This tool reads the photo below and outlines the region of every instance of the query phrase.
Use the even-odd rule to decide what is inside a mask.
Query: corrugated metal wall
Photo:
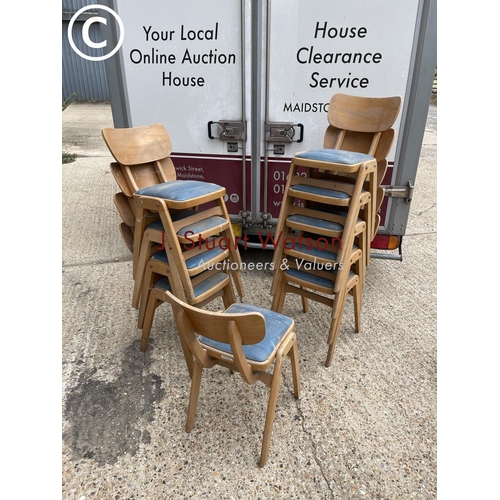
[[[95,4],[95,0],[63,0],[62,5],[62,101],[66,100],[76,93],[76,100],[109,100],[105,66],[104,61],[90,61],[83,58],[74,51],[70,45],[68,38],[68,27],[71,18],[79,9],[87,5]],[[91,15],[100,13],[96,11],[88,10],[75,22],[72,32],[75,44],[83,53],[94,56],[102,55],[102,49],[94,49],[89,47],[83,42],[82,31],[83,22]],[[90,39],[97,43],[102,40],[99,23],[91,23],[89,33]]]

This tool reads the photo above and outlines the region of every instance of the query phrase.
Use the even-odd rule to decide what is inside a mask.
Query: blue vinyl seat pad
[[[202,220],[192,224],[186,226],[180,229],[177,233],[178,236],[181,237],[189,238],[190,236],[212,230],[227,224],[227,219],[215,215]]]
[[[345,165],[355,165],[364,162],[374,160],[373,156],[367,154],[342,150],[323,148],[324,149],[319,149],[302,152],[294,156],[299,158],[330,163],[335,163]]]
[[[184,211],[176,213],[171,214],[171,218],[174,222],[190,216],[193,215],[197,214],[197,210],[184,210]],[[148,230],[149,229],[153,229],[163,231],[164,229],[161,219],[155,219],[155,220],[147,225]]]
[[[256,362],[265,362],[270,356],[279,344],[287,331],[293,323],[293,320],[281,314],[253,305],[241,303],[234,303],[224,313],[240,313],[259,312],[264,316],[266,327],[266,334],[263,340],[256,344],[246,345],[242,346],[245,356],[248,360]],[[216,349],[229,355],[232,355],[230,344],[215,341],[204,337],[200,337],[200,342],[208,347]]]
[[[224,253],[226,249],[223,247],[214,244],[214,248],[205,251],[197,255],[192,257],[185,260],[186,268],[189,270],[194,269],[207,263]],[[151,259],[159,261],[168,264],[168,257],[165,250],[159,250],[152,255]]]
[[[293,222],[318,228],[333,231],[343,231],[344,227],[342,224],[335,222],[329,221],[325,219],[320,219],[321,212],[318,211],[318,218],[299,214],[295,214],[288,217],[287,220]]]
[[[304,271],[292,268],[285,271],[285,275],[289,275],[289,276],[309,282],[313,285],[318,285],[327,288],[334,288],[335,276],[332,276],[332,280]],[[334,272],[332,273],[336,274],[336,270],[331,272]]]
[[[306,151],[296,155],[297,158],[305,159],[328,163],[332,163],[344,165],[355,165],[364,162],[374,160],[373,156],[367,154],[341,150],[324,148],[315,150]],[[313,186],[299,184],[293,186],[292,189],[301,192],[313,194],[328,197],[343,199],[349,199],[349,194],[342,191],[329,189],[328,188]]]
[[[335,283],[335,279],[337,274],[337,268],[330,271],[332,274],[332,280],[306,271],[290,268],[285,271],[285,275],[288,276],[305,281],[311,284],[311,286],[320,286],[333,289]],[[350,270],[349,278],[355,274]]]
[[[193,287],[194,292],[194,296],[197,297],[206,292],[210,290],[223,282],[229,276],[225,273],[221,272],[211,276]],[[167,277],[163,277],[155,282],[154,286],[172,292],[171,286],[169,281]]]
[[[333,198],[344,199],[348,199],[351,197],[348,193],[342,191],[325,188],[323,187],[306,185],[300,184],[296,184],[298,185],[293,185],[291,189],[297,191],[316,195]]]
[[[296,242],[287,242],[284,247],[288,250],[296,250],[309,257],[314,258],[314,257],[319,258],[336,261],[337,257],[337,253],[331,250],[327,249],[322,249],[315,246],[310,247],[310,246],[305,244],[301,245]]]
[[[139,189],[135,194],[165,199],[180,202],[198,198],[202,196],[217,192],[224,189],[220,186],[216,184],[201,181],[185,180],[176,180],[154,185]]]

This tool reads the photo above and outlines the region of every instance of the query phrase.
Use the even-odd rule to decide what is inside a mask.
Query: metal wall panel
[[[83,7],[89,5],[96,4],[95,0],[62,0],[62,11],[64,20],[69,20],[72,16],[75,13]],[[99,12],[96,9],[95,13]]]
[[[109,95],[104,61],[90,61],[83,58],[71,48],[68,38],[68,30],[69,22],[73,15],[81,8],[92,3],[92,0],[64,0],[62,7],[62,101],[66,100],[76,93],[76,100],[109,100]],[[83,53],[94,56],[103,55],[102,49],[94,49],[86,46],[83,41],[82,30],[84,18],[80,21],[76,21],[72,33],[75,44]],[[90,24],[89,36],[95,43],[102,40],[99,22]],[[86,11],[87,15],[93,11]]]

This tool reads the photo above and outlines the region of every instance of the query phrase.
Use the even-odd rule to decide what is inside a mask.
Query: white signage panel
[[[154,123],[162,123],[168,130],[172,140],[174,151],[194,153],[225,153],[225,145],[220,141],[208,139],[207,121],[228,120],[241,120],[242,87],[241,82],[241,3],[233,0],[221,0],[216,2],[148,0],[137,2],[117,0],[117,11],[125,25],[125,36],[122,48],[124,75],[128,98],[131,127]]]
[[[407,85],[419,0],[388,0],[368,2],[364,0],[310,0],[306,2],[278,0],[271,0],[271,28],[270,47],[269,118],[271,122],[296,122],[304,124],[304,142],[292,146],[290,156],[297,151],[322,147],[324,131],[328,125],[326,115],[330,98],[337,93],[375,97],[400,96],[404,99]],[[401,115],[395,125],[395,130],[399,128]],[[394,158],[394,149],[389,160]]]

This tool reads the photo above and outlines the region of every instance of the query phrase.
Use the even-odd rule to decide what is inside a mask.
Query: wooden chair
[[[307,312],[307,298],[332,306],[332,318],[328,338],[327,367],[331,363],[347,295],[354,295],[355,331],[360,332],[361,297],[370,256],[370,244],[377,231],[380,220],[378,213],[384,195],[380,187],[387,165],[386,157],[393,142],[394,132],[391,128],[397,117],[401,106],[401,97],[370,98],[336,94],[331,98],[328,114],[329,125],[325,133],[324,149],[299,153],[292,160],[275,235],[288,243],[277,248],[273,260],[275,271],[271,292],[274,296],[272,309],[281,312],[286,293],[296,293],[302,297],[303,310]],[[320,250],[319,243],[324,237],[340,239],[340,247],[336,248],[331,244]],[[297,248],[297,241],[308,237],[313,248]],[[314,263],[311,269],[298,269],[293,261]],[[279,265],[285,258],[291,262],[290,269],[282,270]],[[299,166],[306,167],[306,178],[297,176]],[[317,268],[328,264],[333,268],[333,272]]]
[[[203,369],[219,365],[240,373],[245,383],[252,384],[261,381],[270,388],[270,392],[266,416],[260,460],[260,467],[264,466],[267,460],[277,399],[282,375],[282,366],[284,357],[289,355],[291,362],[295,397],[299,398],[300,381],[298,352],[293,320],[280,314],[248,304],[237,303],[232,305],[222,313],[215,313],[201,310],[184,303],[167,291],[166,298],[171,304],[179,334],[192,380],[186,426],[186,431],[190,432],[194,425],[202,373]],[[274,362],[272,374],[267,371]]]
[[[145,213],[157,215],[158,219],[149,224],[141,245],[142,249],[151,242],[147,234],[158,230],[155,225],[160,224],[163,236],[162,248],[151,255],[141,253],[138,263],[138,272],[144,267],[142,282],[138,327],[142,329],[141,351],[146,349],[152,326],[154,313],[159,304],[165,301],[164,297],[165,291],[171,291],[184,302],[201,307],[221,295],[226,307],[235,302],[235,298],[230,277],[239,285],[238,292],[241,297],[243,293],[239,276],[240,256],[232,232],[232,228],[223,200],[217,200],[215,207],[205,210],[176,212],[172,215],[169,209],[170,200],[166,198],[141,195],[147,190],[141,189],[134,194],[138,219],[135,230],[141,238],[142,228],[142,221],[146,219]],[[157,195],[155,189],[162,190],[164,185],[155,185],[146,191]],[[200,244],[187,249],[183,247],[192,239]],[[182,199],[180,205],[173,207],[183,210]],[[135,284],[136,290],[139,277],[137,273]],[[147,261],[143,263],[142,258],[147,256]],[[235,262],[237,269],[233,269]]]
[[[123,128],[106,128],[102,130],[102,136],[111,153],[116,161],[110,163],[110,169],[120,189],[120,196],[115,197],[115,204],[123,221],[120,225],[121,234],[128,248],[133,252],[135,219],[135,213],[132,201],[133,193],[140,188],[176,179],[176,175],[174,165],[169,157],[172,147],[168,132],[160,125],[148,125],[143,127]],[[124,199],[128,197],[128,204]]]
[[[122,194],[130,200],[130,213],[125,203],[121,203],[118,210],[127,225],[133,220],[134,226],[129,226],[135,238],[136,206],[132,199],[134,193],[141,189],[160,184],[174,182],[174,185],[169,184],[170,191],[183,190],[191,194],[186,196],[184,201],[194,198],[191,206],[195,207],[200,200],[198,195],[203,194],[202,199],[208,201],[213,200],[225,195],[225,188],[214,184],[197,181],[185,181],[177,180],[175,168],[170,156],[173,147],[168,133],[162,124],[154,124],[145,126],[126,128],[106,128],[102,130],[102,136],[108,148],[116,161],[109,165]],[[134,273],[139,249],[134,249]],[[145,222],[151,222],[151,218]]]
[[[392,127],[398,116],[402,101],[399,96],[376,98],[378,97],[364,97],[341,94],[335,94],[331,99],[327,116],[329,124],[325,133],[323,147],[368,154],[376,158],[377,162],[376,175],[365,184],[365,189],[371,192],[371,201],[369,205],[361,208],[361,217],[369,223],[368,229],[367,244],[363,249],[365,261],[365,265],[369,265],[370,253],[370,244],[377,232],[380,222],[379,212],[384,197],[384,193],[380,186],[387,169],[387,156],[392,146],[395,134]],[[312,174],[315,178],[330,177],[349,182],[354,182],[351,175],[346,175],[341,173],[327,174],[316,172]]]
[[[225,188],[212,183],[197,181],[176,179],[176,171],[170,156],[172,147],[169,135],[163,125],[156,124],[145,126],[119,129],[111,128],[103,129],[102,134],[105,141],[116,162],[111,163],[111,169],[121,191],[115,198],[115,204],[124,221],[121,225],[122,236],[133,253],[133,264],[134,286],[132,302],[133,307],[138,307],[142,292],[144,273],[149,260],[158,247],[153,244],[163,245],[168,239],[178,252],[171,260],[180,265],[182,250],[174,241],[184,244],[202,240],[220,232],[228,241],[232,241],[229,257],[236,265],[231,267],[231,273],[239,295],[243,297],[243,290],[238,271],[241,261],[238,250],[234,242],[234,235],[228,213],[224,202]],[[190,301],[194,299],[189,284],[184,281]],[[158,209],[159,204],[164,214],[161,218]],[[167,231],[162,225],[167,221],[168,227]],[[185,274],[181,271],[182,280]]]
[[[172,286],[176,290],[183,290],[184,294],[178,296],[192,304],[195,298],[191,284],[191,278],[203,271],[209,261],[212,263],[221,262],[228,259],[229,263],[226,267],[230,272],[239,296],[243,297],[243,289],[239,272],[241,265],[241,258],[235,239],[228,213],[223,198],[215,199],[215,206],[207,209],[190,212],[189,205],[184,206],[183,200],[153,196],[157,194],[161,195],[168,186],[159,185],[137,191],[134,196],[138,218],[135,230],[135,241],[140,240],[137,267],[135,288],[144,289],[144,275],[146,267],[155,259],[147,252],[152,236],[143,237],[144,233],[154,233],[157,229],[151,228],[145,231],[142,221],[146,220],[147,214],[153,213],[158,214],[162,229],[162,243],[171,266],[175,266],[177,272]],[[171,208],[183,210],[179,217],[179,211],[172,213]],[[187,261],[203,263],[200,265],[192,265]],[[148,192],[152,195],[143,195]],[[185,196],[181,191],[180,196]],[[159,241],[155,236],[154,241]]]
[[[271,292],[273,296],[272,311],[282,312],[286,294],[293,293],[302,296],[303,310],[307,312],[307,299],[318,301],[332,307],[332,318],[327,342],[329,346],[326,365],[330,366],[339,329],[347,294],[354,295],[356,332],[360,329],[361,295],[365,270],[365,263],[362,250],[355,244],[355,237],[362,238],[368,227],[367,221],[360,219],[360,208],[370,202],[371,192],[364,189],[365,183],[376,172],[376,159],[366,154],[324,149],[297,154],[293,157],[276,230],[282,244],[277,246],[273,259],[274,274]],[[330,172],[356,174],[354,184],[325,179],[314,179],[309,172],[315,168]],[[345,214],[337,219],[336,211],[316,210],[293,206],[297,198],[327,206],[331,209],[346,208]],[[298,167],[306,168],[307,177],[297,176]],[[291,232],[298,229],[305,232],[297,236]],[[325,293],[334,296],[325,298]],[[332,238],[329,242],[323,236]],[[304,239],[304,234],[310,236]]]
[[[167,262],[162,269],[160,261],[153,270],[158,272],[150,272],[149,266],[146,276],[148,280],[148,288],[140,308],[139,321],[139,327],[142,331],[140,350],[144,352],[147,349],[152,328],[156,309],[163,303],[168,301],[168,291],[179,297],[185,297],[184,291],[174,284],[178,281],[176,276],[177,272],[175,266],[169,266]],[[215,268],[209,269],[190,279],[190,284],[194,298],[190,302],[198,308],[203,307],[220,296],[226,309],[236,302],[229,274]]]

